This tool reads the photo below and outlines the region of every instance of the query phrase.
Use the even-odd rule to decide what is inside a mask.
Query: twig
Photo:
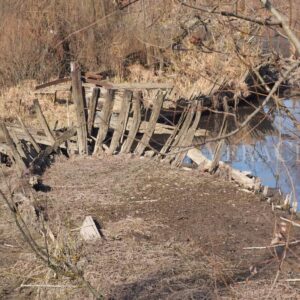
[[[260,250],[274,248],[280,246],[286,246],[287,243],[284,243],[280,244],[272,245],[268,246],[254,247],[246,247],[242,249],[244,250]],[[288,245],[296,245],[300,243],[300,240],[298,240],[288,243]]]
[[[215,14],[229,17],[233,17],[237,19],[241,19],[250,22],[265,26],[280,26],[283,24],[279,21],[271,21],[267,19],[262,19],[252,18],[247,16],[239,15],[235,13],[226,11],[217,11],[216,8],[218,7],[215,7],[210,10],[196,6],[185,3],[181,0],[176,0],[183,6],[184,6],[203,12],[211,14]]]
[[[300,282],[300,278],[297,278],[293,279],[287,279],[284,281],[289,282]]]
[[[291,220],[287,219],[283,217],[280,217],[281,220],[282,218],[282,220],[290,223],[294,226],[296,227],[300,227],[300,224]]]
[[[77,286],[60,285],[54,285],[38,284],[22,284],[21,283],[20,288],[29,287],[46,288],[77,288]]]

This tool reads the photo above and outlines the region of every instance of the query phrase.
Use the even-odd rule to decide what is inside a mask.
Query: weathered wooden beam
[[[136,148],[135,153],[138,155],[142,155],[145,149],[149,144],[149,142],[155,129],[155,126],[159,116],[160,112],[166,93],[162,91],[159,91],[157,95],[156,99],[153,104],[152,111],[146,132],[144,133],[142,138]]]
[[[95,116],[95,115],[97,104],[98,99],[100,95],[100,89],[98,88],[94,88],[92,94],[92,95],[89,102],[88,109],[88,133],[90,136],[93,128],[93,127]]]
[[[124,94],[124,98],[122,102],[121,111],[118,117],[117,125],[114,131],[110,146],[107,152],[108,154],[112,155],[119,145],[120,140],[125,128],[126,128],[126,120],[128,119],[128,115],[132,97],[132,92],[128,90],[126,90]]]
[[[11,137],[5,124],[4,123],[0,123],[0,127],[4,136],[6,143],[9,149],[10,154],[9,155],[15,161],[17,168],[16,167],[19,176],[22,176],[25,170],[27,169],[25,164],[16,147]]]
[[[36,142],[34,138],[25,125],[23,121],[20,116],[18,116],[18,120],[25,135],[26,135],[27,139],[32,145],[34,148],[37,154],[38,153],[39,153],[41,149],[40,148],[38,144]]]
[[[165,155],[166,151],[167,152],[174,141],[185,119],[188,112],[188,110],[186,110],[181,113],[180,118],[177,125],[174,128],[168,139],[162,148],[160,152],[160,157],[164,155]]]
[[[111,114],[113,106],[114,96],[114,91],[112,90],[107,90],[107,93],[105,97],[105,101],[101,112],[99,130],[97,136],[93,153],[93,155],[95,155],[100,151],[102,150],[102,143],[104,140],[106,136],[109,126],[109,121]]]
[[[189,127],[190,127],[194,117],[196,104],[196,101],[193,101],[192,105],[189,105],[187,108],[187,113],[185,117],[185,119],[182,125],[171,146],[172,151],[178,150],[188,131]],[[176,154],[170,154],[166,157],[166,161],[171,162],[176,156]]]
[[[52,81],[39,85],[38,84],[35,88],[35,90],[39,90],[47,87],[54,86],[55,86],[62,83],[71,82],[71,78],[67,77],[69,78],[63,78]]]
[[[130,152],[133,143],[140,126],[141,122],[141,102],[142,94],[143,93],[139,92],[134,95],[132,102],[133,102],[132,107],[133,105],[133,117],[130,123],[130,118],[128,122],[129,124],[129,132],[127,138],[123,144],[121,149],[121,153],[126,153]]]
[[[104,80],[100,80],[90,79],[86,78],[86,84],[83,84],[89,86],[89,84],[91,84],[95,86],[103,87],[107,89],[118,90],[124,89],[125,90],[135,90],[154,89],[171,89],[175,86],[174,85],[170,83],[157,83],[153,82],[143,83],[120,83],[118,84],[109,82]]]
[[[84,87],[90,90],[96,87],[103,89],[123,90],[127,89],[132,90],[139,90],[160,89],[164,89],[169,90],[173,88],[173,84],[169,83],[125,83],[117,84],[109,82],[105,80],[101,80],[86,78],[82,85]],[[66,91],[64,92],[70,91],[71,85],[71,79],[67,78],[60,80],[58,80],[40,85],[36,87],[36,94],[52,94],[56,91]]]
[[[214,154],[213,160],[209,170],[210,173],[214,173],[217,169],[219,165],[219,161],[220,161],[223,148],[225,143],[225,139],[221,139],[217,144]],[[220,131],[219,137],[220,136],[226,133],[227,129],[227,120],[225,120],[225,122],[223,126],[221,127],[223,127]]]
[[[212,162],[212,163],[209,170],[210,173],[215,173],[219,165],[219,161],[220,161],[223,148],[223,147],[225,143],[225,139],[221,139],[217,144]],[[228,117],[227,113],[229,112],[229,108],[228,104],[227,97],[224,97],[223,101],[224,115],[223,120],[220,131],[218,137],[220,137],[227,133]]]
[[[128,91],[130,95],[129,105],[128,105],[124,108],[126,109],[124,123],[122,130],[122,132],[120,140],[120,144],[122,144],[124,140],[125,135],[125,131],[127,130],[129,120],[129,116],[132,105],[133,92],[132,91]],[[124,96],[126,96],[126,92],[125,91]]]
[[[44,130],[39,130],[31,128],[28,128],[28,129],[30,133],[38,144],[49,145],[53,144],[44,133]],[[6,125],[9,132],[14,131],[17,136],[20,139],[30,142],[30,141],[27,136],[24,132],[22,128],[18,126],[14,125]]]
[[[250,190],[258,191],[261,187],[261,183],[258,177],[250,177],[246,174],[245,173],[233,168],[230,166],[221,161],[219,163],[219,168],[223,171],[221,172],[226,172],[231,180],[235,181],[237,183],[241,186]],[[202,171],[208,171],[211,167],[212,161],[208,159],[201,153],[199,149],[194,148],[189,150],[188,150],[187,154],[189,158],[190,158],[200,167]]]
[[[43,129],[39,130],[34,128],[27,128],[29,132],[37,143],[43,145],[48,146],[53,144],[53,142],[51,142],[45,134]],[[9,131],[10,132],[14,132],[18,138],[19,139],[24,140],[28,142],[30,142],[27,135],[26,135],[21,127],[16,125],[6,125],[6,126]],[[65,148],[64,144],[59,147],[61,148]],[[0,131],[0,141],[2,140],[1,133]]]
[[[85,112],[84,107],[84,101],[82,87],[81,77],[81,73],[79,67],[73,62],[71,65],[72,90],[72,97],[75,105],[76,117],[77,139],[79,154],[82,155],[86,154],[88,152],[87,145],[87,128]]]
[[[128,83],[112,84],[111,90],[112,89],[117,89],[115,90],[125,89],[134,90],[153,89],[171,89],[175,86],[173,84],[169,83],[154,83],[148,82],[150,83]]]
[[[188,131],[192,123],[194,116],[196,112],[197,102],[195,101],[194,100],[191,106],[190,106],[188,110],[189,110],[185,120],[176,138],[172,147],[180,146],[182,142],[185,138]]]
[[[54,143],[55,140],[53,135],[48,124],[42,111],[38,100],[36,98],[34,101],[34,108],[41,126],[42,126],[43,129],[46,135],[51,142]]]
[[[198,102],[196,107],[195,108],[196,114],[193,122],[191,126],[187,131],[186,135],[182,138],[179,145],[177,145],[181,148],[185,147],[190,146],[193,142],[197,128],[199,124],[202,113],[202,106],[201,102]],[[177,154],[172,164],[176,166],[180,166],[186,155],[187,151],[184,151]]]
[[[177,126],[174,126],[166,124],[160,123],[156,123],[155,128],[153,134],[161,134],[174,135],[174,129],[175,131]],[[138,129],[138,133],[145,133],[147,129],[149,121],[141,121]],[[195,137],[200,137],[207,136],[210,132],[204,129],[197,129],[195,132]],[[131,116],[128,120],[126,127],[126,130],[130,130],[134,124],[133,125],[134,120]],[[110,122],[109,128],[116,129],[117,125],[117,119],[112,120],[112,118]]]

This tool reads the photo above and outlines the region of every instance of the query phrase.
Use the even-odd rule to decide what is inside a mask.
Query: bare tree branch
[[[252,18],[247,16],[241,15],[236,14],[236,13],[224,11],[220,11],[216,10],[217,8],[217,6],[213,8],[210,10],[196,6],[189,4],[186,3],[181,0],[177,0],[181,5],[187,7],[203,12],[211,14],[216,14],[224,16],[232,17],[254,23],[264,26],[281,26],[281,21],[271,21],[267,19],[263,20],[264,19]]]

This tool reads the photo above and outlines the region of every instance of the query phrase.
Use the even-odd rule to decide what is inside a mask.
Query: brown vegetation
[[[203,78],[213,78],[222,71],[227,78],[237,80],[244,70],[237,67],[241,65],[236,49],[240,54],[250,58],[249,64],[256,64],[260,53],[257,47],[257,41],[262,32],[255,24],[237,19],[232,23],[229,17],[216,15],[183,6],[179,0],[166,0],[155,2],[149,0],[141,1],[128,1],[129,6],[124,8],[124,2],[100,0],[102,1],[89,0],[82,2],[77,0],[65,1],[5,1],[1,1],[1,17],[0,26],[1,30],[0,73],[1,85],[15,84],[25,79],[37,79],[41,81],[51,78],[68,74],[70,60],[77,60],[85,70],[109,71],[121,78],[126,77],[125,67],[133,62],[140,63],[152,70],[162,67],[165,75],[171,78],[175,75],[180,78],[179,82],[188,89],[198,82],[194,75],[200,73]],[[266,17],[265,11],[254,8],[259,6],[258,1],[247,2],[245,6],[240,0],[236,6],[229,1],[218,1],[218,11],[230,11],[252,17],[254,10],[258,17]],[[291,15],[291,24],[297,27],[297,0],[287,2],[278,0],[284,12]],[[214,4],[209,1],[203,0],[190,2],[195,6],[207,10],[212,9]],[[199,18],[201,25],[193,29],[189,28],[195,17]],[[248,42],[252,36],[257,37]],[[186,39],[180,40],[186,35]],[[271,39],[271,44],[275,44]]]

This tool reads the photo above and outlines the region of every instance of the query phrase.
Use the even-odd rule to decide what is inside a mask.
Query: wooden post
[[[23,121],[19,115],[18,118],[18,119],[21,126],[25,135],[27,136],[28,140],[32,145],[37,153],[39,153],[41,149],[40,149],[39,145],[38,145],[33,137],[25,125]]]
[[[53,143],[55,142],[55,138],[54,138],[49,126],[46,120],[42,111],[38,100],[36,99],[32,102],[34,102],[34,108],[41,126],[42,126],[43,129],[45,133],[49,140]]]
[[[7,145],[8,146],[11,153],[10,154],[13,158],[15,162],[17,167],[17,171],[19,176],[22,176],[23,172],[26,170],[26,166],[22,158],[17,150],[11,137],[9,133],[5,124],[1,122],[0,126],[6,141]]]
[[[93,155],[95,155],[100,151],[102,150],[102,143],[104,140],[106,136],[109,126],[109,121],[111,114],[113,106],[114,95],[114,91],[109,89],[107,92],[101,113],[99,129],[97,137],[95,144],[95,149],[94,147]]]
[[[113,153],[119,145],[120,139],[126,126],[126,121],[128,118],[128,113],[132,97],[132,92],[128,90],[126,90],[124,94],[124,98],[121,105],[121,109],[120,113],[118,117],[117,125],[114,131],[110,146],[107,152],[109,154],[113,154]]]
[[[129,132],[127,138],[122,146],[121,151],[121,153],[126,153],[130,152],[133,143],[136,135],[139,129],[139,127],[141,123],[141,103],[142,93],[140,92],[139,91],[133,99],[133,120],[130,126]]]
[[[92,96],[89,102],[88,109],[88,133],[90,136],[93,128],[93,127],[95,116],[96,109],[99,96],[100,96],[100,89],[98,88],[93,88]]]
[[[81,155],[87,154],[87,127],[85,114],[84,107],[84,100],[82,90],[81,73],[79,67],[73,61],[71,64],[72,92],[72,97],[75,105],[76,113],[76,119],[77,137],[77,141],[79,153]]]
[[[155,129],[155,126],[158,119],[163,102],[164,99],[166,94],[165,92],[160,91],[157,96],[155,102],[154,100],[152,111],[148,125],[146,130],[135,151],[136,155],[142,155],[145,149],[148,145],[152,135]]]

